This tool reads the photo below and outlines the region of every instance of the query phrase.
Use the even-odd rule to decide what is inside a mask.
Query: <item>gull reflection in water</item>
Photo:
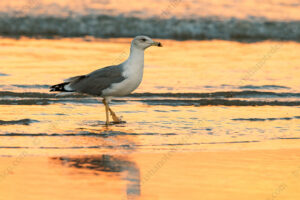
[[[127,181],[126,194],[123,199],[137,199],[140,195],[140,170],[135,163],[126,159],[122,157],[115,156],[109,155],[103,155],[102,156],[98,156],[70,157],[58,157],[53,159],[59,160],[63,165],[67,165],[69,167],[73,167],[79,169],[85,169],[92,170],[98,172],[116,173],[122,175],[125,179]]]

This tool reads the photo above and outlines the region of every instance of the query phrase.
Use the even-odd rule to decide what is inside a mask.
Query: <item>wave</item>
[[[30,125],[32,123],[38,122],[40,121],[29,119],[23,119],[19,120],[14,120],[8,121],[0,120],[0,125]]]
[[[50,147],[39,147],[21,146],[0,146],[0,149],[105,149],[122,148],[129,148],[129,146],[127,145],[119,145],[111,146],[97,145],[95,146],[80,146],[62,147],[54,147],[56,146]]]
[[[293,117],[274,118],[237,118],[231,120],[238,121],[272,121],[283,120],[287,120],[300,119],[300,116],[295,116]]]
[[[300,106],[300,101],[276,101],[278,100],[272,101],[247,101],[235,100],[215,99],[211,99],[189,100],[176,100],[155,99],[147,100],[143,99],[137,100],[128,100],[116,99],[112,102],[123,103],[133,101],[137,102],[141,102],[148,105],[154,105],[177,106]],[[31,100],[0,100],[0,105],[48,105],[58,103],[68,103],[97,104],[101,101],[93,100],[88,101],[84,100],[39,100],[33,99]]]
[[[283,93],[269,92],[255,91],[249,90],[251,91],[230,91],[224,92],[202,93],[135,93],[131,94],[126,97],[119,97],[112,100],[117,103],[134,102],[141,102],[150,105],[186,106],[206,106],[210,105],[215,106],[267,106],[265,105],[274,106],[300,106],[300,93]],[[56,96],[56,94],[48,93],[29,92],[21,93],[4,91],[0,91],[0,105],[47,105],[59,103],[72,103],[93,104],[97,104],[100,102],[96,98],[84,95],[74,94],[69,94],[62,96]]]
[[[56,94],[52,93],[48,93],[30,92],[16,92],[4,91],[0,91],[0,98],[7,97],[5,98],[9,97],[26,98],[61,98],[76,97],[81,98],[79,97],[84,97],[84,95],[74,94],[73,93],[67,94],[63,96],[57,96]]]
[[[288,90],[292,89],[292,88],[284,86],[276,85],[249,85],[239,86],[224,84],[220,85],[213,86],[209,85],[203,86],[204,88],[213,89],[225,89],[229,90],[231,89],[254,90]]]
[[[23,89],[31,88],[29,89],[33,88],[42,89],[46,89],[50,87],[50,85],[41,85],[35,84],[37,85],[11,85],[18,88],[25,88]]]
[[[260,86],[252,85],[246,85],[244,86],[240,86],[239,89],[255,89],[270,90],[285,89],[292,89],[290,88],[285,86],[271,85],[264,85]]]
[[[215,39],[245,41],[274,40],[287,40],[300,41],[300,21],[277,21],[268,19],[258,18],[239,19],[235,18],[227,19],[223,19],[215,17],[199,17],[194,19],[178,18],[161,19],[157,17],[147,18],[146,19],[121,15],[117,16],[103,15],[85,15],[64,17],[44,16],[39,15],[35,16],[26,16],[18,17],[9,15],[2,13],[0,16],[0,35],[4,36],[15,37],[21,36],[40,37],[53,37],[57,36],[64,37],[74,37],[91,36],[104,38],[121,37],[133,37],[137,35],[144,34],[156,38],[179,39],[179,40],[192,39],[200,40]]]
[[[95,132],[91,132],[86,131],[86,132],[67,133],[51,133],[53,134],[47,133],[10,133],[0,134],[0,137],[16,136],[23,137],[43,136],[46,137],[63,137],[61,136],[68,137],[72,137],[77,136],[75,137],[82,136],[87,136],[102,137],[115,136],[134,135],[171,135],[169,134],[148,133],[129,133],[118,131],[113,131]]]
[[[227,144],[238,144],[253,143],[257,143],[264,142],[261,140],[241,140],[243,141],[238,141],[218,142],[204,142],[184,143],[166,143],[150,145],[138,145],[136,144],[132,145],[126,144],[122,145],[122,144],[118,145],[114,144],[115,145],[103,145],[83,146],[68,146],[64,147],[52,146],[42,146],[38,147],[28,146],[0,146],[0,149],[118,149],[116,148],[123,149],[129,149],[127,150],[134,149],[148,147],[153,147],[158,146],[156,147],[163,146],[185,146],[206,145],[213,145],[222,144],[220,145]],[[300,137],[277,137],[273,138],[268,138],[271,140],[296,140],[300,139]],[[78,135],[73,135],[76,136]]]
[[[285,93],[267,92],[248,90],[250,91],[228,91],[222,92],[202,93],[134,93],[128,96],[135,97],[169,97],[188,98],[257,98],[261,97],[266,98],[266,97],[275,98],[283,98],[300,97],[300,93]]]
[[[278,100],[272,101],[247,101],[235,100],[215,99],[211,99],[191,100],[163,100],[158,99],[154,100],[141,100],[141,103],[142,102],[149,105],[156,105],[177,106],[300,106],[300,101],[276,101]]]
[[[9,76],[9,75],[4,73],[0,73],[0,76]]]
[[[265,98],[267,97],[272,98],[300,98],[300,93],[296,93],[284,92],[281,93],[277,92],[268,92],[249,90],[243,91],[231,91],[204,93],[132,93],[126,97],[149,98],[157,97],[188,98],[260,98],[258,97]],[[89,97],[86,95],[73,93],[62,95],[58,95],[55,93],[50,93],[28,92],[18,92],[4,91],[0,91],[0,98],[8,97],[29,98],[55,98],[59,99],[72,98],[78,98]]]

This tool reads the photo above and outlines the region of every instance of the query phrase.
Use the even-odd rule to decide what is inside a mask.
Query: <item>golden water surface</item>
[[[149,97],[124,97],[112,102],[112,109],[122,116],[126,123],[105,128],[104,124],[105,118],[104,108],[96,97],[69,98],[59,101],[54,97],[40,97],[39,94],[48,94],[48,86],[59,82],[68,77],[87,73],[104,66],[120,63],[128,57],[130,39],[30,39],[26,38],[14,39],[0,38],[0,73],[7,75],[0,77],[1,83],[0,92],[9,91],[14,94],[1,96],[0,120],[7,122],[15,120],[30,119],[32,123],[26,124],[0,124],[0,200],[21,199],[31,200],[38,199],[154,199],[261,199],[265,200],[282,199],[299,200],[300,153],[299,144],[299,106],[240,106],[179,104],[187,100],[197,100],[198,97],[187,98],[186,94],[242,91],[241,86],[279,86],[272,89],[261,87],[260,91],[280,93],[299,93],[300,57],[300,44],[295,42],[276,42],[242,43],[226,41],[187,41],[159,40],[164,44],[164,48],[151,47],[145,54],[145,68],[143,81],[136,93],[176,93],[180,97],[163,97],[153,95]],[[260,100],[266,102],[274,100],[266,96],[238,98],[243,101]],[[289,102],[300,100],[297,96],[284,96],[275,100]],[[156,100],[175,100],[175,103],[155,104]],[[32,93],[37,96],[27,97],[21,96]]]

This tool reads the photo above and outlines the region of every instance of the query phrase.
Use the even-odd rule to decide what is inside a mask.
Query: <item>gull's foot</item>
[[[127,122],[125,121],[120,120],[118,121],[114,121],[111,123],[116,124],[123,124]]]
[[[123,124],[127,122],[125,121],[123,121],[121,117],[117,117],[114,113],[112,114],[111,114],[113,121],[106,121],[105,125],[106,127],[110,125],[119,124]]]
[[[122,121],[121,116],[120,118],[115,115],[115,113],[112,113],[113,124],[119,124],[126,123],[126,121]]]
[[[113,123],[116,124],[122,123],[121,116],[120,118],[116,116],[118,115],[114,114],[116,113],[114,112],[109,108],[109,110],[113,120]]]
[[[111,126],[112,125],[119,124],[123,124],[127,122],[125,121],[120,120],[118,121],[112,121],[108,123],[105,123],[104,126],[107,127]]]

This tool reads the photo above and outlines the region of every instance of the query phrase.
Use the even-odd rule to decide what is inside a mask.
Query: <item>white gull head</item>
[[[131,45],[131,47],[134,48],[141,49],[139,50],[144,50],[151,46],[155,46],[162,47],[162,44],[159,42],[153,41],[150,37],[146,36],[137,36],[132,40]]]
[[[113,96],[123,96],[128,94],[135,90],[140,84],[142,80],[143,75],[144,61],[144,50],[151,46],[155,46],[162,47],[162,43],[154,41],[149,37],[145,36],[137,36],[132,40],[131,45],[130,54],[127,60],[119,65],[120,66],[122,67],[122,75],[125,79],[121,82],[112,84],[111,87],[107,88],[108,89],[103,90],[103,96],[106,96],[106,98]]]

